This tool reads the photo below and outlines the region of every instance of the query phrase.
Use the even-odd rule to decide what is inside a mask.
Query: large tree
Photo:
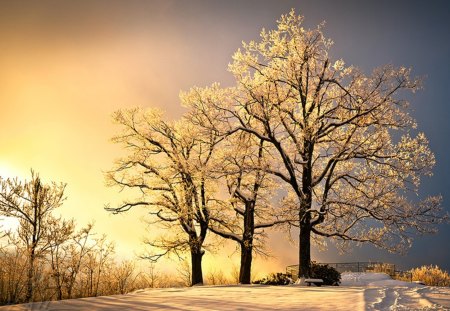
[[[192,278],[192,285],[203,283],[202,266],[202,259],[204,252],[203,245],[208,231],[210,196],[214,183],[209,174],[209,169],[212,165],[214,149],[220,138],[212,132],[207,136],[198,135],[193,125],[185,120],[174,122],[167,122],[163,120],[160,112],[153,110],[130,109],[116,112],[114,116],[115,121],[122,126],[122,131],[114,138],[115,142],[123,144],[129,152],[128,156],[118,160],[116,167],[109,173],[107,177],[111,184],[119,187],[138,190],[139,195],[133,200],[126,201],[118,207],[109,209],[117,213],[126,211],[136,206],[147,207],[154,222],[161,224],[166,231],[158,240],[148,240],[150,245],[163,251],[148,257],[154,261],[164,255],[173,253],[178,254],[185,251],[189,251],[191,256]]]
[[[64,196],[65,184],[59,183],[44,184],[37,173],[31,170],[31,180],[22,182],[17,179],[4,179],[0,178],[0,215],[15,218],[19,220],[19,227],[17,231],[18,240],[22,242],[26,248],[28,265],[27,274],[27,284],[25,300],[32,301],[35,286],[35,280],[36,260],[46,252],[51,247],[52,243],[51,235],[55,236],[67,231],[70,226],[69,222],[61,222],[52,216],[52,212],[56,209],[61,206],[65,198]],[[58,229],[55,224],[59,224]]]
[[[209,114],[219,115],[229,125],[229,133],[244,132],[253,135],[264,144],[265,150],[273,160],[269,165],[262,166],[261,170],[278,178],[295,206],[299,231],[299,277],[308,277],[311,273],[311,240],[313,236],[330,237],[346,241],[369,242],[392,251],[398,251],[409,245],[413,233],[434,232],[434,224],[442,221],[439,197],[431,197],[419,202],[413,201],[411,194],[418,194],[421,176],[430,174],[435,161],[424,134],[416,131],[416,123],[409,113],[405,93],[417,90],[420,86],[419,81],[410,77],[410,68],[387,66],[376,69],[368,76],[354,66],[346,66],[343,60],[332,61],[329,52],[332,42],[324,37],[321,25],[311,31],[302,27],[303,18],[292,11],[280,19],[276,30],[261,32],[261,40],[243,44],[243,48],[235,53],[229,68],[236,78],[236,86],[222,103],[212,101],[205,111]]]

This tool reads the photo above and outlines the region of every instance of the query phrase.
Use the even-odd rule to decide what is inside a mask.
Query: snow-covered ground
[[[361,287],[364,289],[364,296],[365,310],[450,310],[450,288],[436,287],[430,287],[414,283],[398,281],[391,279],[388,275],[381,273],[343,273],[341,286],[350,287],[350,288]]]
[[[154,289],[140,290],[126,295],[110,296],[9,306],[3,306],[0,310],[174,310],[321,310],[450,310],[450,288],[443,288],[431,287],[392,280],[386,274],[368,273],[343,273],[342,278],[342,285],[338,287],[308,287],[292,285],[284,286],[245,285],[227,286],[205,286],[186,288]]]

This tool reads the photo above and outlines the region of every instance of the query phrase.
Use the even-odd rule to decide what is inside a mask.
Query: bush
[[[273,273],[268,276],[268,277],[258,280],[254,281],[253,284],[273,285],[287,285],[291,283],[292,279],[285,274],[281,273]]]
[[[450,277],[447,271],[443,271],[437,266],[429,265],[431,266],[424,266],[417,268],[411,270],[412,276],[412,281],[422,281],[425,285],[432,286],[446,286],[446,287],[450,286]]]
[[[334,268],[325,264],[325,265],[318,264],[314,262],[312,262],[312,277],[315,278],[322,279],[324,283],[322,284],[325,285],[339,285],[341,278],[341,274]]]
[[[339,285],[341,278],[341,274],[334,268],[325,264],[325,265],[318,264],[313,261],[311,267],[312,273],[311,278],[323,279],[323,285],[331,285],[335,286]],[[287,285],[293,282],[289,275],[282,273],[273,273],[268,276],[262,279],[254,281],[253,284],[274,285]]]

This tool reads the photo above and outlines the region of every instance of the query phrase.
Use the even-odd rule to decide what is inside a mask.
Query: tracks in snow
[[[396,311],[411,310],[450,310],[448,308],[434,304],[421,294],[422,287],[384,287],[368,287],[364,292],[364,299],[366,304],[365,309],[368,310]]]

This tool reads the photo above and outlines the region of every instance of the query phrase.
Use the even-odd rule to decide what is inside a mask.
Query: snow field
[[[337,287],[324,286],[320,287],[308,287],[295,285],[281,286],[247,285],[213,286],[201,286],[186,288],[147,289],[134,292],[126,295],[108,296],[7,306],[0,307],[0,310],[153,310],[259,310],[353,310],[450,310],[450,288],[439,288],[392,280],[386,274],[370,273],[343,273],[342,278],[342,285]]]

